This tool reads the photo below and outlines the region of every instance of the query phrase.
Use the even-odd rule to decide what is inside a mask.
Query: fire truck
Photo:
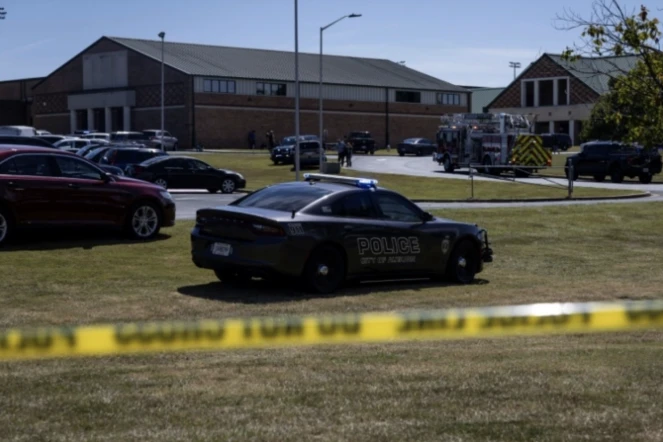
[[[475,114],[469,113],[442,115],[436,138],[438,146],[437,151],[433,156],[433,160],[444,166],[445,172],[452,173],[457,169],[476,169],[485,174],[499,175],[506,171],[513,171],[517,177],[526,177],[539,169],[552,166],[552,152],[542,146],[542,138],[532,133],[536,116],[531,121],[525,114],[491,113]]]

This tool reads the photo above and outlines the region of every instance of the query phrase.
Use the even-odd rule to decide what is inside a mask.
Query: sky
[[[398,62],[404,61],[407,66],[454,84],[468,86],[503,87],[513,80],[513,69],[508,66],[510,61],[520,62],[523,69],[545,52],[558,53],[578,41],[581,30],[564,31],[555,28],[563,24],[555,19],[566,10],[588,16],[594,0],[298,0],[299,52],[319,53],[319,28],[347,14],[362,14],[360,18],[344,19],[324,31],[324,53],[387,59]],[[158,39],[159,32],[165,31],[167,41],[295,51],[295,13],[294,0],[47,0],[0,0],[0,5],[7,12],[5,20],[0,20],[0,80],[46,76],[102,36]],[[630,10],[642,2],[620,0]],[[640,0],[654,10],[659,0]]]

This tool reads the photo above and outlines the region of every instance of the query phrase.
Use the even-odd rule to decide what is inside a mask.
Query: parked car
[[[110,142],[110,135],[109,133],[95,132],[93,133],[92,133],[80,135],[80,138],[89,139],[98,139],[105,140]]]
[[[148,130],[143,130],[142,132],[148,140],[147,143],[150,147],[158,148],[167,151],[178,151],[178,139],[170,134],[168,131],[164,131],[153,129]]]
[[[548,148],[554,151],[560,150],[567,151],[573,144],[571,137],[567,134],[561,133],[544,133],[539,135],[542,139],[542,143],[544,148]]]
[[[432,140],[424,138],[409,138],[404,140],[397,145],[397,150],[399,155],[403,156],[407,154],[414,154],[418,156],[427,155],[431,155],[437,151],[437,144]]]
[[[568,157],[565,169],[566,177],[569,178],[571,164],[573,168],[573,179],[575,180],[582,176],[591,176],[596,181],[601,182],[609,175],[613,183],[621,183],[625,177],[633,178],[638,177],[640,182],[646,184],[651,182],[654,174],[660,174],[663,166],[660,153],[656,150],[649,151],[641,147],[610,141],[593,141],[582,144],[580,153]]]
[[[63,135],[55,135],[52,134],[48,135],[41,135],[33,138],[36,138],[47,142],[52,145],[59,141],[63,140],[71,137],[67,137]]]
[[[37,136],[51,135],[51,133],[50,131],[42,130],[36,130],[37,134]]]
[[[109,173],[120,176],[124,176],[126,175],[123,171],[123,170],[117,167],[109,165],[98,165],[101,169]]]
[[[99,165],[112,165],[121,168],[126,173],[129,166],[139,164],[148,159],[158,156],[164,156],[169,154],[159,149],[149,148],[114,147],[107,150],[99,161]]]
[[[97,132],[96,130],[92,129],[88,130],[75,130],[71,136],[72,137],[80,137],[84,135],[92,134]]]
[[[375,150],[375,141],[372,137],[370,132],[366,131],[356,131],[350,132],[347,136],[347,141],[351,143],[352,147],[352,152],[356,153],[360,152],[374,154]]]
[[[141,163],[128,168],[128,175],[142,180],[149,181],[168,189],[206,189],[213,194],[220,190],[224,193],[232,193],[238,189],[246,188],[246,180],[241,174],[230,170],[216,168],[198,159],[182,156],[156,156]]]
[[[94,226],[112,226],[125,229],[132,237],[139,239],[150,239],[157,235],[162,227],[173,226],[175,222],[175,204],[171,195],[164,189],[157,185],[107,173],[96,165],[71,153],[45,148],[15,149],[11,146],[0,146],[0,245],[6,244],[18,229],[30,227],[48,227],[89,225]]]
[[[296,136],[284,138],[281,144],[273,149],[270,154],[271,161],[276,165],[281,164],[294,164],[295,151],[296,145]],[[299,140],[300,152],[300,166],[302,163],[302,158],[301,153],[305,151],[307,152],[307,156],[309,157],[314,144],[319,149],[320,144],[318,136],[312,135],[302,135]]]
[[[329,293],[336,291],[348,282],[376,279],[403,279],[417,277],[447,279],[460,284],[470,284],[493,258],[487,232],[473,223],[458,222],[437,217],[425,211],[399,193],[378,187],[376,180],[320,174],[305,174],[305,182],[299,181],[272,185],[247,195],[227,205],[200,209],[196,212],[196,222],[190,236],[192,261],[197,268],[210,269],[223,283],[244,282],[255,276],[302,282],[312,292]]]
[[[7,125],[9,126],[0,126],[0,135],[5,136],[16,136],[33,137],[38,135],[37,130],[33,127],[16,125],[18,126],[13,126]]]
[[[131,131],[116,131],[110,133],[110,142],[118,142],[135,141],[143,143],[147,143],[148,139],[146,135],[141,132]]]
[[[54,147],[68,152],[75,153],[83,147],[107,144],[106,140],[95,140],[79,138],[66,138],[62,140],[55,143]]]
[[[37,137],[18,136],[14,136],[0,135],[0,144],[19,146],[34,147],[42,147],[55,148],[52,144]]]

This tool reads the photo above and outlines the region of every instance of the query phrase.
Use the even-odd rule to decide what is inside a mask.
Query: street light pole
[[[324,136],[323,115],[323,31],[346,18],[352,18],[361,17],[362,14],[352,14],[346,15],[325,26],[320,28],[320,44],[319,67],[319,135],[320,141],[319,164],[320,173],[323,171]]]
[[[161,135],[161,147],[165,150],[164,143],[163,145],[164,138],[165,114],[164,110],[165,98],[165,80],[164,57],[164,44],[165,32],[161,32],[158,34],[161,39]]]

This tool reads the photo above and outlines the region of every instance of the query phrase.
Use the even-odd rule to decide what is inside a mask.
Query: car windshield
[[[241,207],[250,207],[288,212],[297,211],[317,200],[331,193],[331,190],[313,186],[309,186],[292,188],[288,188],[281,186],[274,186],[253,193],[246,197],[230,204]]]
[[[85,156],[86,159],[92,159],[105,150],[110,149],[106,147],[102,147],[92,150],[92,151],[87,153]]]
[[[171,158],[169,155],[158,155],[160,156],[155,156],[150,158],[146,160],[141,163],[142,166],[149,166],[156,163],[167,160]]]

